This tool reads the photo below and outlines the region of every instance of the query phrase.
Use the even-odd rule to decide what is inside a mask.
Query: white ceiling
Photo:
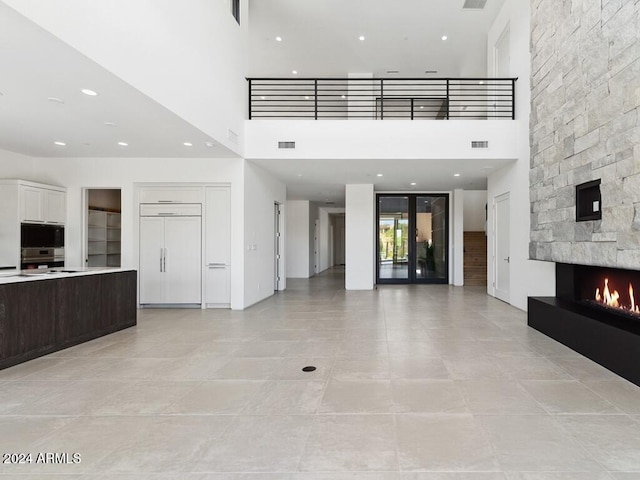
[[[231,157],[235,155],[207,135],[92,61],[0,1],[0,148],[36,157]],[[100,93],[95,97],[89,97],[80,92],[85,87]],[[55,140],[67,143],[64,147],[54,145]],[[192,147],[183,146],[184,141],[192,143]],[[129,143],[127,147],[119,146],[118,142]],[[55,97],[65,103],[48,100]],[[106,121],[117,126],[107,126]]]
[[[0,148],[36,157],[232,157],[236,155],[196,128],[13,10],[0,0]],[[488,0],[484,11],[463,11],[463,0],[249,0],[249,76],[290,76],[294,67],[303,76],[343,76],[348,73],[371,73],[386,77],[389,69],[399,70],[399,76],[427,76],[425,70],[438,70],[437,76],[486,76],[486,33],[504,0]],[[254,162],[283,180],[287,185],[289,198],[343,204],[345,183],[374,183],[379,191],[417,190],[485,189],[487,174],[505,162],[452,161],[312,161],[271,160]],[[89,97],[79,92],[83,87],[99,91],[98,97]],[[55,140],[66,142],[64,148],[54,145]],[[50,97],[61,99],[64,103],[49,101]],[[117,146],[120,141],[129,143],[127,147]],[[182,142],[191,142],[194,147],[185,147]],[[274,41],[279,34],[283,42]]]
[[[250,50],[250,77],[292,76],[292,70],[297,70],[299,76],[343,76],[349,73],[372,73],[376,76],[387,76],[387,70],[399,70],[398,76],[413,77],[426,77],[425,70],[437,70],[437,77],[482,77],[486,75],[487,32],[505,0],[488,0],[484,9],[478,10],[463,9],[464,0],[249,0]],[[281,43],[274,40],[278,36],[282,37]],[[443,35],[449,38],[445,41],[440,40]],[[364,41],[358,40],[361,35],[365,37]]]

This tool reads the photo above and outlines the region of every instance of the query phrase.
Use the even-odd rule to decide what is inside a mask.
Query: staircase
[[[464,284],[467,286],[486,286],[487,282],[487,238],[485,232],[481,231],[480,232],[464,231]]]

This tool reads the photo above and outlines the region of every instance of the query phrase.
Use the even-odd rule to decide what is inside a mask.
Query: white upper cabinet
[[[46,189],[45,194],[44,208],[45,212],[45,223],[65,224],[66,214],[66,193],[57,191],[47,190]]]
[[[55,189],[24,184],[19,184],[20,208],[20,221],[26,223],[43,223],[64,225],[66,217],[66,192],[61,189]]]
[[[140,203],[194,203],[192,204],[202,203],[202,187],[190,187],[145,187],[140,190]]]
[[[21,186],[20,191],[21,217],[21,222],[32,222],[43,223],[45,222],[44,201],[44,190],[40,188]]]

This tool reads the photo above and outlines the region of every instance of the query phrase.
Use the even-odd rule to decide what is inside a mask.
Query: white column
[[[309,260],[310,244],[313,240],[309,235],[309,216],[310,210],[309,201],[288,201],[286,205],[286,230],[287,234],[286,243],[286,278],[308,278],[312,275],[309,271],[310,258]]]
[[[453,193],[453,247],[452,263],[453,267],[453,285],[458,286],[464,285],[464,247],[463,243],[464,233],[464,190],[460,189],[456,189]]]
[[[346,185],[346,202],[345,225],[346,234],[345,259],[345,289],[350,290],[373,290],[375,282],[375,235],[375,203],[374,186],[369,184]]]

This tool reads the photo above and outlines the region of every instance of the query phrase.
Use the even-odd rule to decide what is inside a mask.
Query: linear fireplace
[[[638,305],[640,294],[640,272],[615,268],[556,263],[556,297],[529,297],[528,325],[560,342],[634,383],[640,386],[640,309]]]

